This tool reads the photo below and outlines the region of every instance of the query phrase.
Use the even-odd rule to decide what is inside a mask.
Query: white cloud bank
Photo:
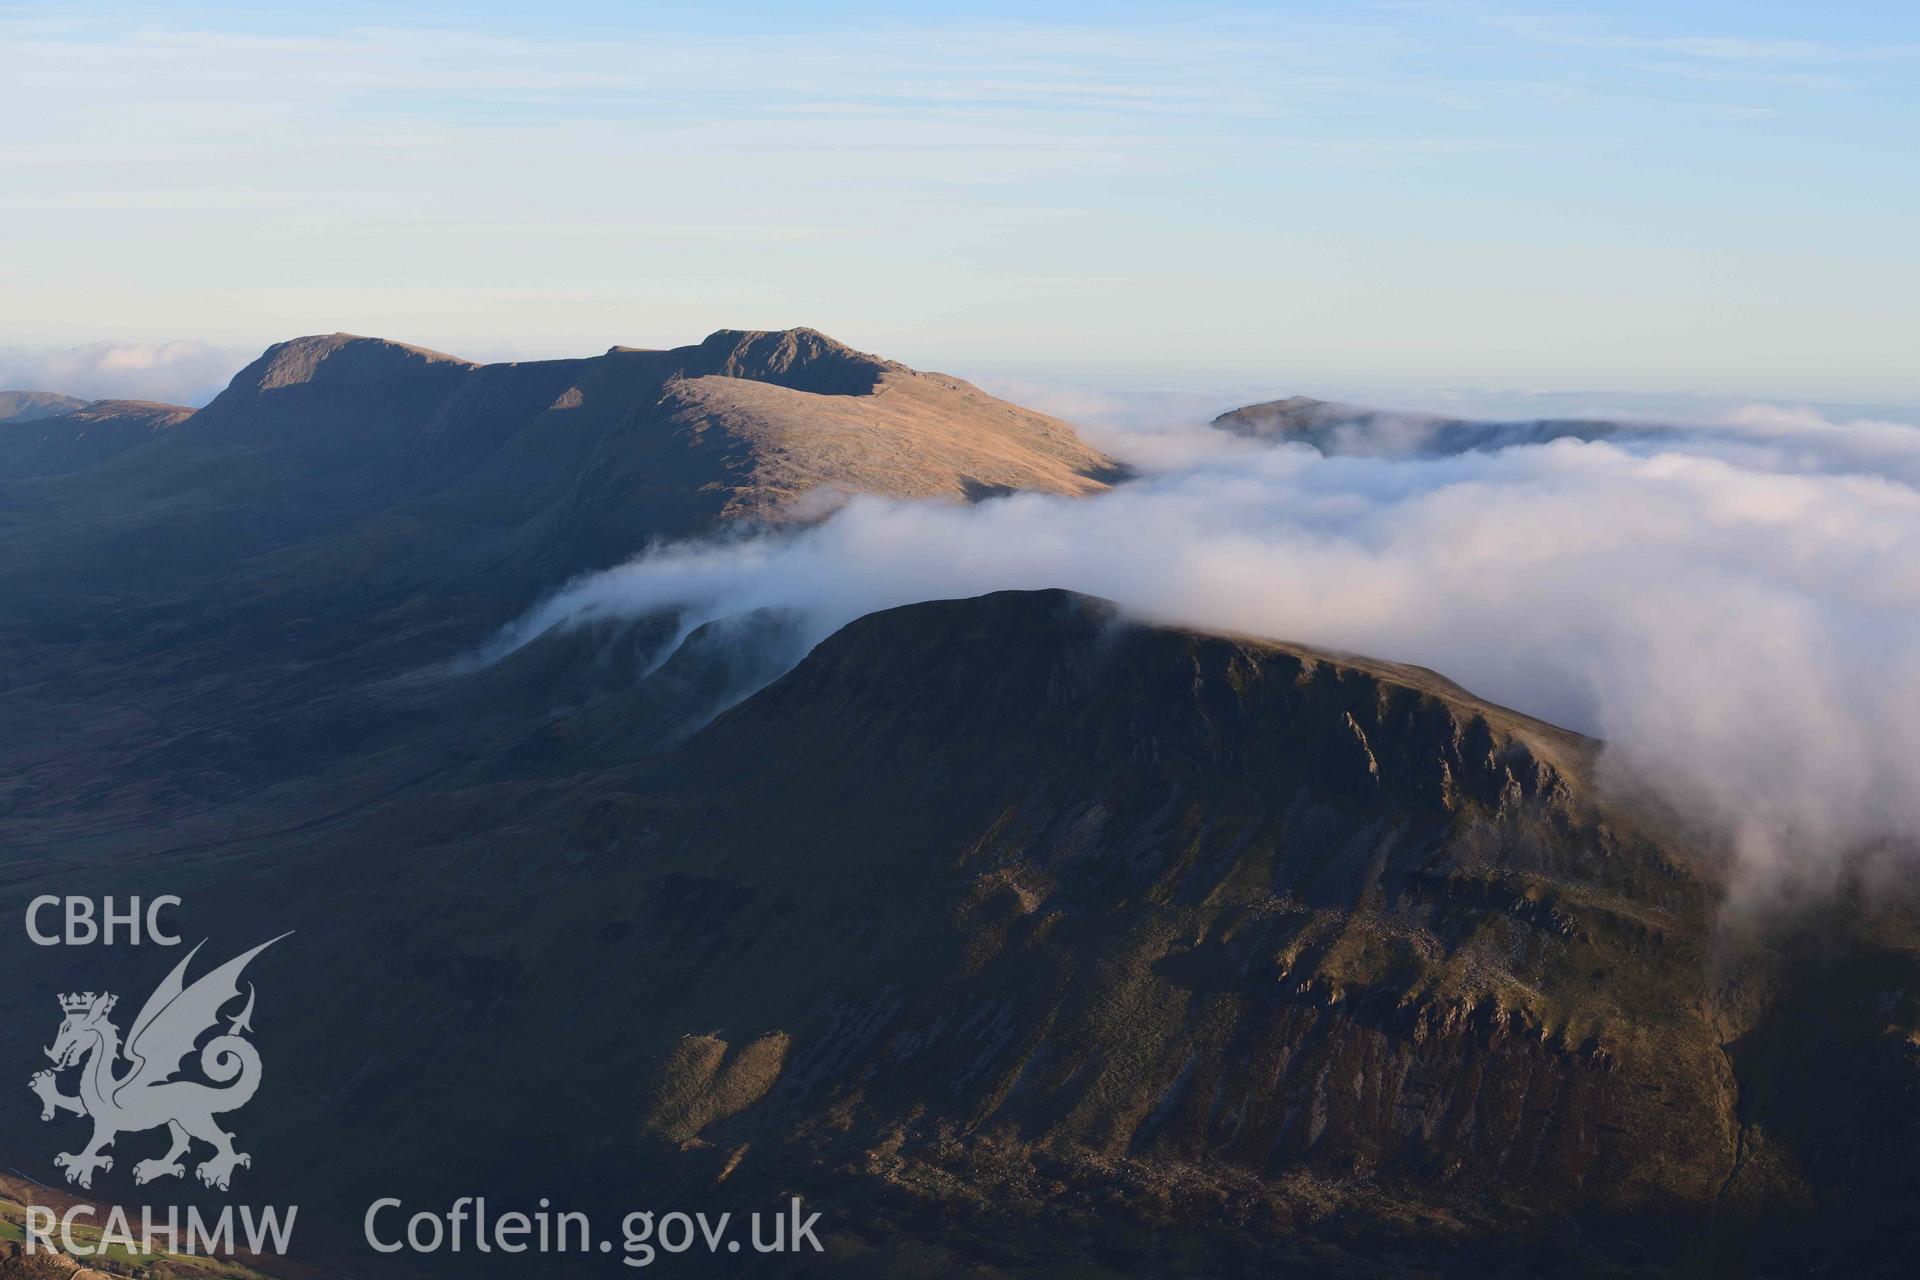
[[[0,348],[0,389],[56,392],[84,399],[144,399],[199,406],[216,394],[256,354],[191,340],[162,342],[100,342],[57,349]]]
[[[1920,427],[1894,423],[1834,424],[1808,413],[1754,407],[1719,425],[1597,442],[1558,439],[1451,456],[1323,456],[1301,445],[1263,446],[1200,428],[1114,435],[1103,443],[1145,470],[1143,478],[1095,501],[1020,495],[967,508],[858,499],[823,524],[794,535],[669,546],[569,585],[501,638],[507,648],[559,623],[691,605],[695,621],[767,605],[804,612],[817,639],[863,613],[904,603],[1012,588],[1064,587],[1108,597],[1147,617],[1260,634],[1431,666],[1491,699],[1608,739],[1612,761],[1650,780],[1729,837],[1750,873],[1735,888],[1748,896],[1812,888],[1862,846],[1920,839]]]

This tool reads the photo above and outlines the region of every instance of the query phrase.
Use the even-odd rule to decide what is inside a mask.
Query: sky
[[[863,4],[420,4],[196,6],[0,4],[0,383],[61,376],[60,391],[200,400],[269,341],[345,329],[490,359],[586,354],[614,345],[679,345],[720,327],[815,326],[864,349],[1006,387],[1249,398],[1298,392],[1447,408],[1446,397],[1752,399],[1868,406],[1920,405],[1920,5],[1723,3]]]

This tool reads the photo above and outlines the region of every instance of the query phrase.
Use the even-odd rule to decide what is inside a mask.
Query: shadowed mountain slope
[[[1060,422],[992,398],[961,381],[860,353],[810,329],[717,332],[698,344],[659,352],[620,348],[589,358],[482,366],[418,347],[336,333],[274,345],[203,409],[176,423],[173,410],[119,406],[110,425],[78,414],[0,429],[0,460],[9,435],[125,429],[143,440],[82,469],[0,482],[0,673],[0,753],[18,772],[0,802],[63,824],[86,810],[110,826],[139,811],[149,820],[285,773],[356,758],[391,712],[366,692],[375,683],[462,653],[571,575],[621,562],[656,541],[709,533],[728,524],[817,520],[852,493],[961,501],[1015,489],[1084,496],[1102,491],[1119,470]]]
[[[623,1209],[637,1203],[742,1208],[797,1190],[826,1213],[838,1274],[895,1275],[913,1259],[936,1272],[1135,1274],[1644,1274],[1719,1257],[1769,1223],[1789,1233],[1769,1274],[1790,1275],[1820,1213],[1850,1213],[1856,1238],[1888,1240],[1914,1159],[1901,1101],[1914,1088],[1920,970],[1908,920],[1864,945],[1830,934],[1817,970],[1790,961],[1801,941],[1755,942],[1730,982],[1713,928],[1715,861],[1663,816],[1629,809],[1598,791],[1593,742],[1483,702],[1428,671],[1277,644],[1131,623],[1085,597],[1038,591],[912,606],[859,619],[707,728],[606,766],[614,717],[528,763],[505,752],[439,781],[280,829],[239,819],[223,838],[113,870],[119,892],[163,882],[212,918],[300,929],[301,960],[267,958],[261,988],[302,1013],[270,1024],[285,1091],[250,1112],[255,1148],[309,1153],[283,1183],[315,1217],[357,1224],[370,1166],[390,1193],[433,1205],[479,1189]],[[104,874],[76,844],[58,868],[22,869],[15,891]],[[52,990],[54,957],[30,956],[15,991]],[[1781,1097],[1823,1099],[1818,1121],[1798,1119]],[[487,677],[531,688],[542,678],[524,669]],[[1833,1133],[1848,1134],[1848,1162],[1824,1154]]]
[[[179,424],[194,412],[188,407],[145,401],[105,400],[82,402],[59,396],[58,412],[38,413],[0,419],[0,480],[59,474],[81,470],[149,440],[157,433]],[[5,397],[0,395],[0,408],[5,408]]]
[[[235,595],[280,596],[350,579],[383,594],[414,584],[479,590],[499,597],[491,621],[567,575],[622,560],[654,539],[687,536],[731,518],[812,519],[849,493],[964,499],[1015,488],[1077,495],[1098,492],[1119,470],[1058,421],[997,401],[962,382],[867,356],[807,329],[776,333],[720,331],[699,345],[664,351],[613,350],[597,358],[483,366],[402,344],[339,334],[280,343],[239,373],[221,396],[145,448],[68,477],[50,477],[0,493],[0,551],[8,552],[5,579],[58,605],[57,586],[78,574],[137,596],[202,579],[237,580]]]

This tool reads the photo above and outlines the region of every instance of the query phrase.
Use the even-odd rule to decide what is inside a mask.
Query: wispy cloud
[[[1826,38],[1764,36],[1725,31],[1684,32],[1635,30],[1633,21],[1622,16],[1610,20],[1603,10],[1584,15],[1516,12],[1493,5],[1426,4],[1415,2],[1393,6],[1404,11],[1449,16],[1550,46],[1661,55],[1712,62],[1763,65],[1884,61],[1920,57],[1920,42],[1858,40],[1850,42]],[[1670,18],[1677,23],[1690,19],[1684,6],[1675,6]]]

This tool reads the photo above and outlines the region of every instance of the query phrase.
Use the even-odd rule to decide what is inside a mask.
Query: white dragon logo
[[[213,1085],[176,1077],[203,1034],[218,1027],[221,1009],[239,996],[238,979],[247,964],[284,934],[237,957],[186,986],[184,973],[204,942],[194,948],[147,999],[122,1049],[118,1030],[108,1018],[118,1000],[111,994],[80,993],[60,997],[64,1018],[53,1046],[45,1051],[56,1067],[33,1075],[29,1086],[41,1100],[43,1121],[65,1111],[93,1118],[93,1139],[80,1151],[54,1157],[69,1182],[89,1189],[95,1170],[111,1171],[113,1160],[103,1153],[121,1133],[168,1127],[172,1146],[162,1158],[138,1161],[133,1170],[136,1185],[186,1173],[181,1160],[196,1139],[212,1146],[215,1154],[196,1167],[196,1177],[208,1186],[228,1190],[235,1167],[251,1167],[251,1156],[233,1149],[233,1136],[214,1122],[214,1116],[238,1110],[253,1098],[261,1078],[259,1053],[242,1034],[250,1031],[255,996],[249,983],[245,1008],[230,1020],[229,1030],[208,1040],[199,1050],[200,1070]],[[59,1093],[57,1073],[83,1063],[77,1096]],[[132,1066],[122,1075],[114,1072],[122,1052]]]

